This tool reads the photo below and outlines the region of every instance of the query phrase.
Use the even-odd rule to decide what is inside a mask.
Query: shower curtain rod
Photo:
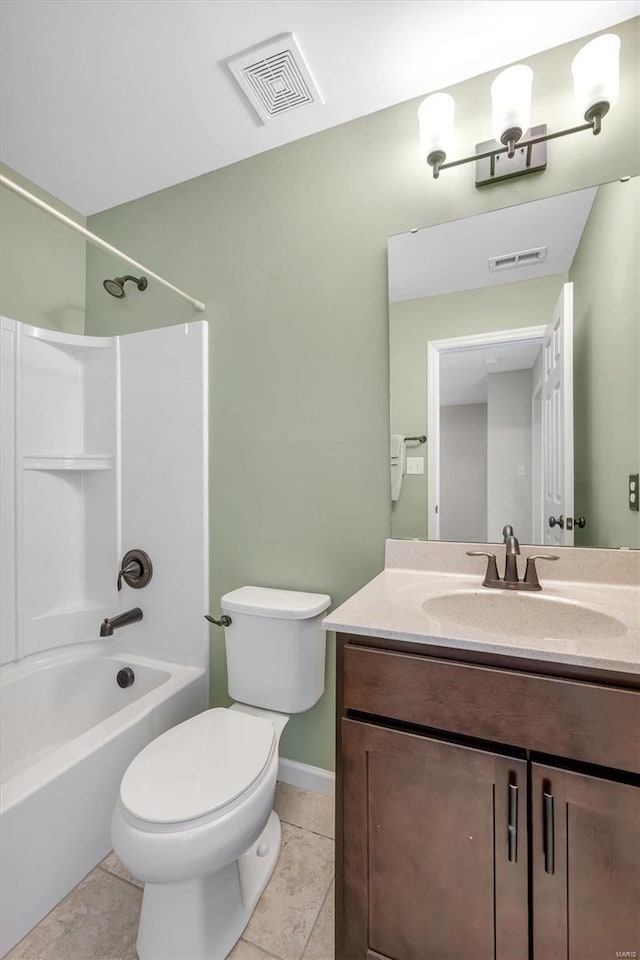
[[[168,289],[191,304],[197,311],[201,312],[205,310],[205,304],[192,297],[137,261],[127,255],[55,208],[43,201],[2,174],[0,174],[0,183],[15,193],[83,236],[94,245],[118,257]]]

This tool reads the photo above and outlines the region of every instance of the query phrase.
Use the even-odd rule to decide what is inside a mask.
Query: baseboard
[[[283,758],[279,760],[278,779],[282,782],[329,796],[335,796],[335,773],[312,765]]]

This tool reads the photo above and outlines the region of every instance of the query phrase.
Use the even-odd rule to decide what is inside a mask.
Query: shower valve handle
[[[123,577],[128,576],[132,576],[134,579],[140,577],[142,573],[142,564],[136,560],[132,560],[120,569],[118,574],[117,587],[118,591],[121,591]]]
[[[117,580],[117,589],[121,592],[123,580],[129,586],[134,589],[139,589],[145,587],[151,579],[153,574],[153,568],[151,560],[146,552],[138,548],[126,552],[121,562]]]

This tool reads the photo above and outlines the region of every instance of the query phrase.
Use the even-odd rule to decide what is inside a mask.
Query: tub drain
[[[118,671],[116,678],[119,687],[126,688],[133,685],[135,678],[133,670],[129,667],[125,667]]]

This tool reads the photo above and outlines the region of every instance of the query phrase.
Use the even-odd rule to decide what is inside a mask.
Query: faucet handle
[[[539,555],[532,555],[527,558],[524,582],[530,585],[530,589],[538,590],[542,589],[538,577],[536,566],[536,561],[541,560],[558,561],[559,555],[537,554]]]
[[[499,581],[499,577],[497,568],[496,557],[494,553],[483,551],[466,551],[466,555],[473,557],[477,556],[482,557],[486,557],[488,561],[483,585],[488,585],[490,581],[494,583]]]
[[[503,527],[502,533],[503,537],[503,542],[506,541],[507,537],[514,535],[514,530],[512,525],[508,524]]]

